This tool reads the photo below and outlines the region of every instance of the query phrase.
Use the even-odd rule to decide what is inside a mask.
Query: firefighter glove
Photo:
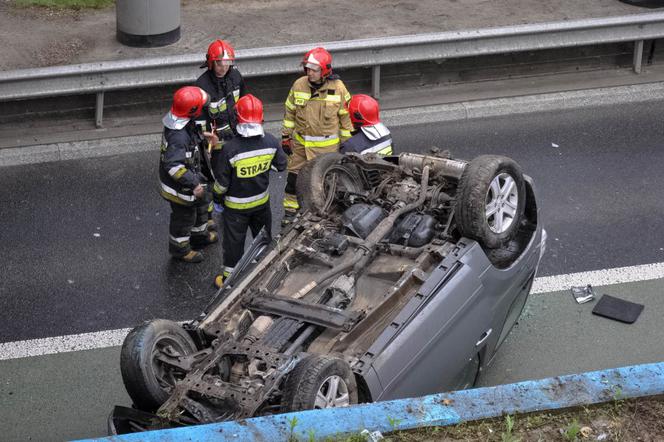
[[[292,139],[289,137],[284,136],[283,138],[282,136],[282,148],[285,153],[289,156],[292,155]]]
[[[223,204],[215,202],[213,204],[213,210],[215,214],[219,214],[223,213],[224,209],[224,208]]]

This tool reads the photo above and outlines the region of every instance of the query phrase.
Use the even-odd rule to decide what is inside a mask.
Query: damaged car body
[[[513,159],[485,154],[469,162],[450,158],[449,154],[425,155],[406,153],[388,157],[328,154],[311,161],[298,176],[298,192],[304,211],[280,237],[270,241],[263,233],[256,238],[228,280],[197,319],[184,324],[158,319],[137,326],[125,339],[120,357],[124,383],[137,410],[117,407],[108,421],[112,434],[214,422],[299,410],[346,406],[361,402],[402,398],[471,387],[516,322],[524,306],[544,250],[546,235],[539,221],[534,185]]]

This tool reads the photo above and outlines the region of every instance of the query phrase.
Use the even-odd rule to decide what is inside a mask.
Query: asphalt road
[[[153,152],[2,168],[0,206],[3,279],[0,283],[1,323],[13,325],[0,328],[0,342],[128,327],[148,318],[162,317],[184,319],[196,314],[213,292],[211,280],[220,267],[220,245],[208,247],[206,263],[192,266],[171,261],[167,253],[168,204],[157,195],[157,151]],[[659,190],[664,188],[664,146],[663,102],[552,113],[395,128],[394,135],[397,150],[423,152],[433,145],[450,149],[457,157],[470,158],[485,152],[513,156],[536,181],[543,220],[550,236],[550,248],[542,264],[540,275],[547,275],[664,261],[664,242],[661,234],[664,211]]]
[[[168,205],[156,194],[157,151],[94,159],[0,168],[0,210],[3,277],[1,281],[0,342],[5,342],[134,326],[142,320],[158,317],[185,319],[197,314],[212,294],[211,279],[221,264],[217,245],[206,250],[207,262],[194,266],[171,262],[167,254]],[[537,183],[542,220],[549,234],[549,247],[540,269],[540,275],[551,275],[664,261],[664,209],[659,192],[664,186],[662,167],[664,163],[664,102],[478,120],[399,127],[393,131],[398,151],[424,152],[432,145],[452,150],[456,157],[470,158],[487,152],[512,156]],[[12,418],[0,420],[0,431],[11,439],[28,431],[34,440],[104,435],[104,416],[113,403],[128,403],[119,380],[117,349],[107,349],[0,362],[0,375],[5,380],[0,391],[0,412]],[[646,349],[662,340],[621,334],[621,324],[602,324],[601,335],[585,332],[588,325],[577,311],[555,306],[559,319],[535,302],[529,304],[528,326],[517,329],[501,352],[511,356],[493,365],[501,370],[495,381],[512,381],[527,376],[538,377],[550,375],[552,371],[578,368],[578,342],[556,338],[556,324],[564,325],[566,333],[583,341],[590,367],[595,356],[589,342],[617,338],[621,344],[603,346],[602,363],[625,365],[663,354]],[[544,342],[555,347],[556,364],[547,364],[531,350]],[[529,328],[547,331],[551,339],[533,341],[534,333],[522,331]],[[662,290],[656,285],[647,289],[654,300]],[[625,346],[643,350],[637,355],[620,349]],[[546,303],[559,304],[557,296],[546,296]],[[61,432],[52,433],[52,424],[57,421]]]

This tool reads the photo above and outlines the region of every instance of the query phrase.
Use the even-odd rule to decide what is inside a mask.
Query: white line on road
[[[536,294],[554,292],[568,289],[572,286],[584,286],[588,284],[595,286],[601,286],[657,279],[664,278],[664,263],[649,264],[600,270],[535,278],[531,293]]]
[[[130,329],[117,329],[104,331],[80,334],[11,342],[0,344],[0,360],[5,360],[70,352],[120,346]],[[664,263],[650,264],[576,273],[536,278],[531,293],[538,294],[554,292],[568,289],[572,285],[584,286],[588,284],[595,286],[600,286],[649,280],[664,278]]]

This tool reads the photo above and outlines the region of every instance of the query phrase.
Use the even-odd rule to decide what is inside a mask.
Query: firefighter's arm
[[[292,135],[295,125],[295,116],[296,106],[294,100],[294,94],[292,89],[291,89],[286,100],[284,105],[285,109],[284,118],[282,128],[282,137],[285,138],[291,139]]]
[[[224,195],[227,191],[230,185],[231,175],[233,170],[230,164],[226,149],[222,149],[220,153],[212,164],[214,175],[216,180],[213,186],[213,201],[218,204],[223,203]]]
[[[280,172],[286,170],[287,166],[288,160],[287,154],[277,140],[275,138],[275,143],[276,151],[275,156],[272,162],[273,167]]]
[[[184,145],[175,140],[172,142],[165,141],[162,145],[162,162],[164,170],[176,181],[177,181],[186,187],[194,188],[200,184],[200,179],[197,174],[187,168],[185,163],[186,161],[186,149]]]
[[[353,128],[348,109],[348,104],[351,98],[350,94],[342,82],[340,89],[341,98],[341,102],[338,113],[340,129],[340,136],[342,144],[346,140],[350,138],[352,134],[351,132]]]
[[[244,81],[243,77],[240,74],[240,97],[242,97],[248,94],[248,90]]]

